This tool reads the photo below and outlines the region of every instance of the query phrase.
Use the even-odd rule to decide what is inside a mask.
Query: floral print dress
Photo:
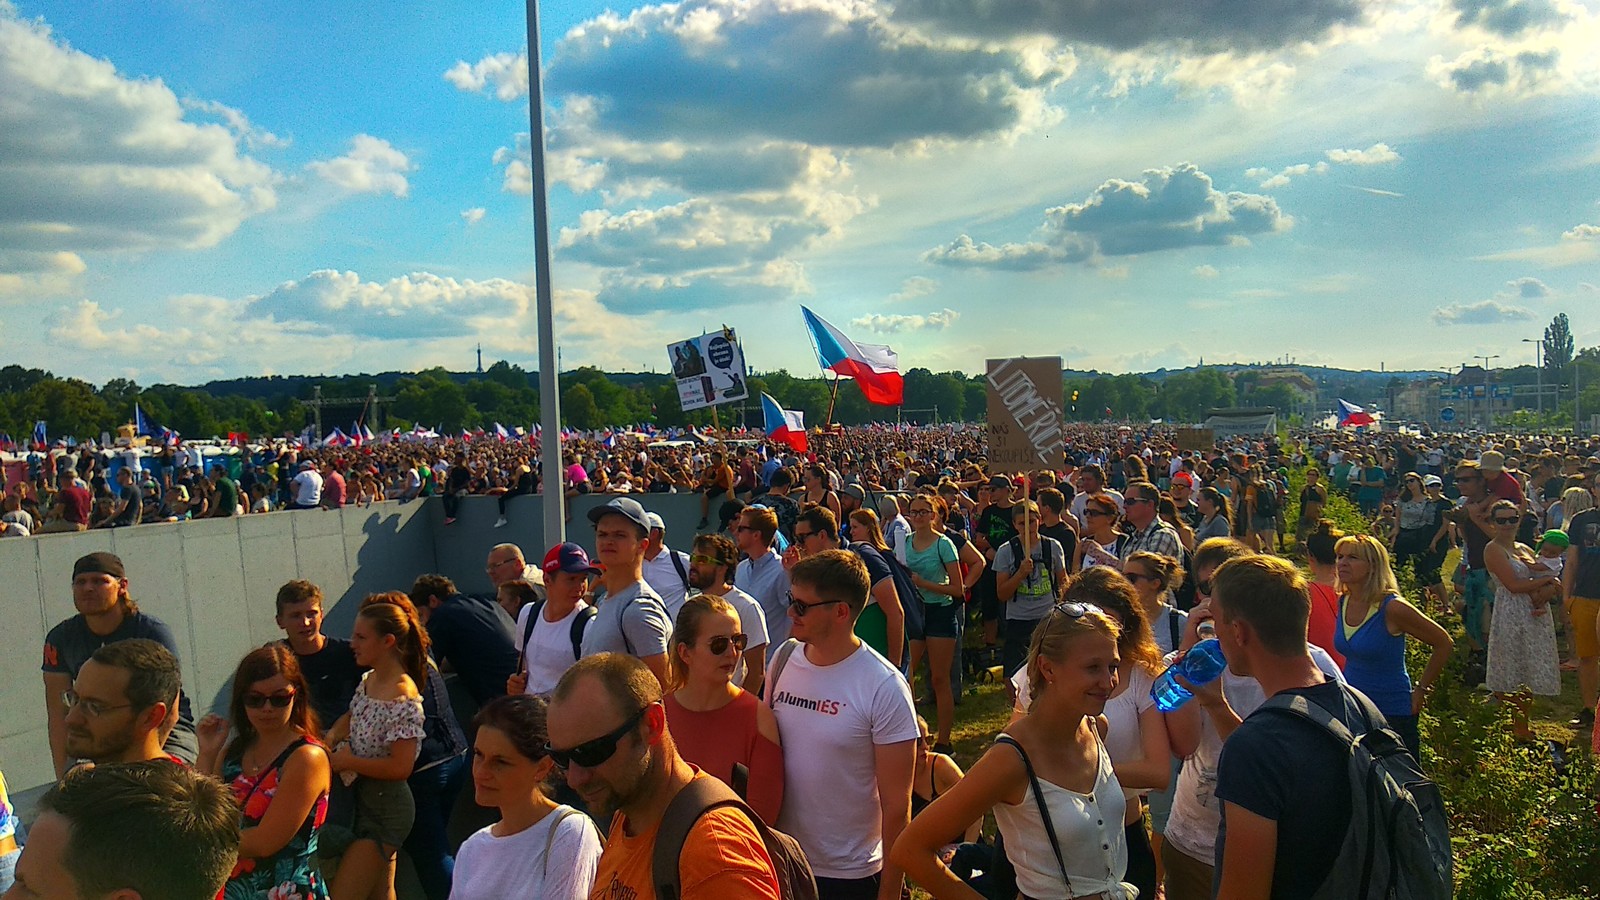
[[[302,826],[280,851],[267,858],[240,858],[218,900],[328,900],[327,888],[315,864],[318,831],[326,819],[328,796],[325,791],[316,801]],[[293,752],[310,740],[301,738],[290,745],[270,764],[254,777],[243,774],[241,759],[231,758],[223,762],[222,779],[243,809],[241,824],[245,829],[259,825],[275,796],[284,763]]]

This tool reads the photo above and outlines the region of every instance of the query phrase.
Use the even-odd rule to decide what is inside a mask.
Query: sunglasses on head
[[[559,750],[546,743],[544,749],[545,753],[557,767],[564,770],[575,764],[584,768],[593,768],[603,764],[614,755],[622,738],[637,726],[651,705],[647,705],[638,710],[618,728],[607,734],[590,740],[568,749]]]
[[[1056,604],[1052,607],[1052,612],[1058,612],[1074,619],[1081,618],[1090,612],[1103,613],[1101,608],[1093,604],[1078,602],[1064,602]]]
[[[251,709],[260,709],[269,705],[276,709],[282,709],[288,707],[293,701],[295,694],[293,690],[274,693],[270,695],[258,693],[247,693],[243,699],[244,706]]]
[[[713,655],[720,655],[726,652],[730,644],[741,653],[746,649],[748,642],[747,634],[737,633],[731,636],[714,636],[707,643],[708,648]]]

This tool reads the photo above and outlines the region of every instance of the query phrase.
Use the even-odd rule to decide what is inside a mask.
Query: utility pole
[[[1500,358],[1499,354],[1492,355],[1474,355],[1473,359],[1484,359],[1484,375],[1485,403],[1483,427],[1486,432],[1492,426],[1493,412],[1493,406],[1489,383],[1490,379],[1490,364],[1493,359]]]
[[[1525,343],[1534,343],[1536,348],[1536,368],[1538,391],[1537,408],[1539,417],[1542,423],[1543,408],[1542,369],[1542,356],[1543,340],[1521,339]]]
[[[540,34],[538,0],[526,0],[527,62],[528,73],[531,164],[531,200],[534,218],[535,272],[535,298],[540,379],[541,434],[540,473],[542,482],[543,540],[547,546],[565,541],[565,498],[562,480],[562,460],[559,385],[559,359],[553,329],[553,292],[550,279],[551,262],[546,177]]]

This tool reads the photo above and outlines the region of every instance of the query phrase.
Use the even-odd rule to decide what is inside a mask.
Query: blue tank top
[[[1405,664],[1405,634],[1393,635],[1388,632],[1386,624],[1386,608],[1396,595],[1390,594],[1382,600],[1378,609],[1347,639],[1345,635],[1346,607],[1347,597],[1341,596],[1339,604],[1339,621],[1334,632],[1334,648],[1345,657],[1344,675],[1348,684],[1366,694],[1385,716],[1410,716],[1412,685]]]

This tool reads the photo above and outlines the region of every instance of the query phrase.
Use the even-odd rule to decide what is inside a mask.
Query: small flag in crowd
[[[1338,415],[1340,427],[1352,427],[1375,424],[1376,419],[1362,407],[1348,402],[1342,399],[1338,399]]]
[[[791,411],[782,409],[774,398],[763,392],[761,399],[766,431],[769,438],[786,444],[798,452],[808,452],[808,442],[802,411]]]

